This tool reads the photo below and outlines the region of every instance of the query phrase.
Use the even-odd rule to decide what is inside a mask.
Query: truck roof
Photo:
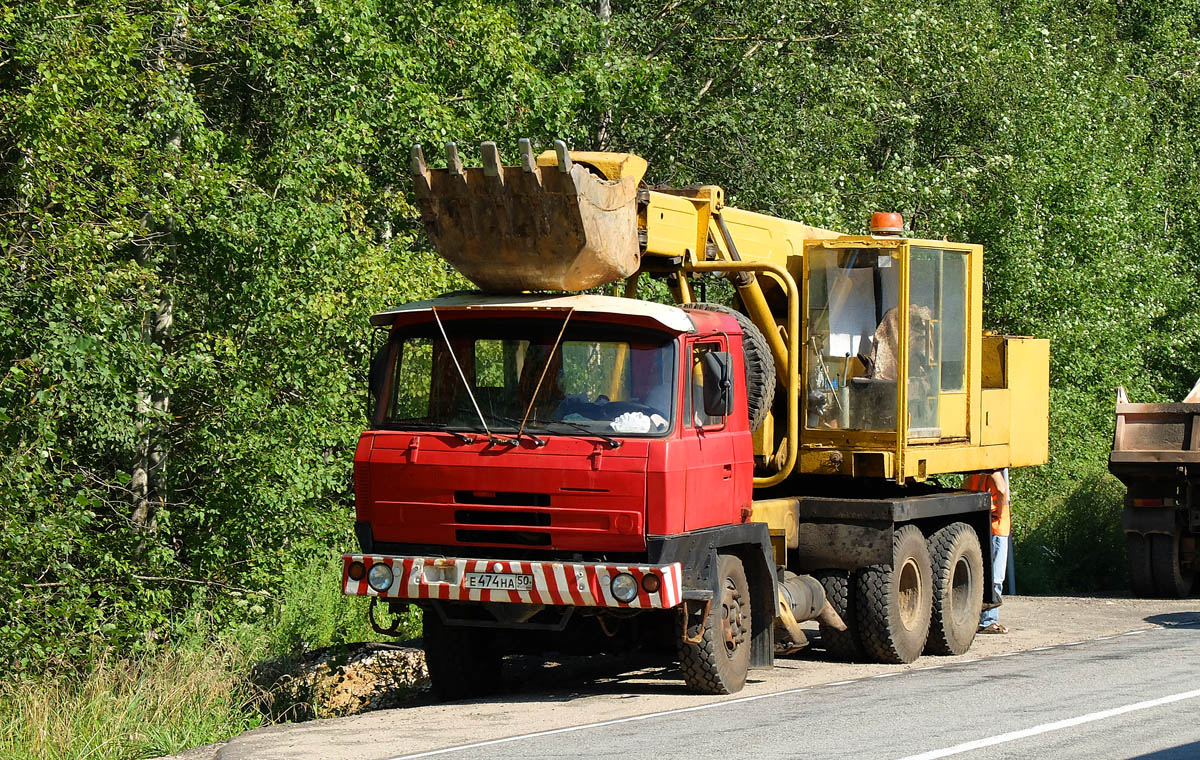
[[[371,325],[382,326],[391,324],[398,315],[444,309],[465,310],[474,309],[511,310],[515,313],[542,310],[562,310],[573,309],[577,312],[597,314],[617,314],[655,323],[661,328],[678,333],[693,332],[696,326],[687,312],[675,306],[621,297],[585,294],[487,294],[480,292],[460,292],[431,299],[404,304],[373,315],[370,320]]]

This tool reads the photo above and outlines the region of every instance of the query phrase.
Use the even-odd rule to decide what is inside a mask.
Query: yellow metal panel
[[[754,450],[755,457],[769,457],[773,456],[775,447],[774,414],[768,412],[761,426],[752,435]]]
[[[754,501],[752,505],[752,512],[751,521],[756,522],[766,522],[771,534],[779,534],[785,536],[785,544],[787,548],[795,548],[799,546],[798,531],[797,508],[798,500],[793,498],[779,498]]]
[[[1003,336],[992,334],[982,335],[982,388],[1007,388],[1006,348],[1007,344]]]
[[[1048,457],[1049,340],[1041,339],[1007,337],[1008,376],[1012,410],[1010,440],[1012,455],[1011,467],[1045,464]]]
[[[982,390],[982,406],[983,422],[981,434],[981,443],[985,446],[1010,442],[1010,418],[1011,414],[1010,391],[1006,388],[992,388]]]
[[[568,151],[572,161],[593,166],[603,174],[607,179],[615,181],[627,177],[632,177],[635,183],[640,182],[648,166],[648,162],[636,154],[584,151]],[[555,150],[546,150],[537,157],[536,162],[538,166],[557,166],[559,162]]]
[[[917,478],[919,462],[924,462],[927,475],[970,472],[988,469],[997,469],[1012,466],[1010,459],[1010,449],[1009,445],[978,446],[967,443],[959,444],[943,444],[927,446],[913,446],[909,448],[906,477]]]
[[[686,198],[659,193],[651,192],[651,201],[646,211],[646,228],[647,240],[646,253],[673,257],[684,256],[689,252],[695,252],[698,231],[699,213],[694,202]],[[708,223],[705,219],[705,230]]]
[[[938,410],[939,424],[942,438],[951,438],[966,437],[967,431],[968,395],[965,391],[960,393],[945,393],[939,394]]]

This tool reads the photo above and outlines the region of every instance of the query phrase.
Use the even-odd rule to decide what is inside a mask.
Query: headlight
[[[614,597],[618,600],[624,603],[629,603],[636,599],[639,588],[636,579],[631,575],[627,573],[621,573],[612,578],[610,584],[610,588]]]
[[[642,581],[642,586],[645,591],[649,593],[655,593],[660,589],[661,585],[660,578],[656,575],[647,573],[649,574],[644,575]]]
[[[381,593],[389,589],[393,582],[393,574],[391,568],[385,564],[381,563],[377,563],[372,565],[367,574],[368,584],[375,590]]]

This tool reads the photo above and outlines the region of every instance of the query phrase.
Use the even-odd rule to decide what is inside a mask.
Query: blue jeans
[[[996,598],[999,599],[1006,573],[1008,558],[1009,537],[992,535],[992,579]],[[983,611],[980,622],[982,628],[998,622],[998,608]]]

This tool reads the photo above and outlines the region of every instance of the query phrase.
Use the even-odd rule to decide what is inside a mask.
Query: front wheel
[[[432,692],[441,702],[489,695],[498,690],[501,679],[502,654],[496,649],[494,632],[488,629],[446,625],[435,610],[425,610],[423,617],[423,642],[427,667],[430,674]]]
[[[751,642],[751,605],[749,587],[742,562],[735,556],[722,554],[718,556],[717,569],[720,585],[719,597],[713,599],[694,639],[696,643],[680,641],[679,654],[685,682],[694,691],[706,694],[729,694],[742,690],[749,670]]]

